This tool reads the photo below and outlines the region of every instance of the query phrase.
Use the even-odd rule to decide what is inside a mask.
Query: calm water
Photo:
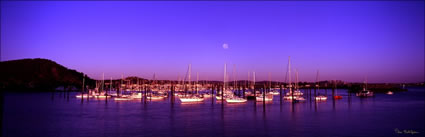
[[[100,100],[92,99],[88,101],[75,98],[75,93],[70,93],[69,99],[62,93],[6,93],[4,102],[2,136],[67,136],[71,137],[88,136],[176,136],[327,136],[331,137],[335,136],[424,136],[424,114],[425,106],[424,102],[425,94],[424,88],[410,88],[408,92],[395,93],[395,95],[377,94],[372,98],[359,98],[353,95],[349,97],[345,90],[338,90],[343,99],[334,101],[318,102],[291,103],[279,100],[279,95],[275,97],[273,102],[265,104],[249,101],[244,104],[222,104],[211,99],[207,99],[203,103],[193,104],[183,104],[177,99],[172,103],[171,99],[149,102],[145,104],[141,101],[128,101]],[[413,130],[421,133],[415,134],[399,134],[394,132],[396,128],[400,130]],[[328,95],[332,94],[329,89]]]

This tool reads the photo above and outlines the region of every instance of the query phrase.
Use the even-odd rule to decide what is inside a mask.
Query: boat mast
[[[189,64],[189,68],[188,79],[188,89],[191,90],[191,64]]]
[[[365,87],[367,91],[367,75],[365,78]]]
[[[317,93],[318,91],[320,96],[319,85],[320,87],[319,78],[319,70],[317,70],[316,81],[317,86],[316,84],[317,88]]]
[[[188,87],[186,83],[186,79],[188,75],[188,71],[187,69],[185,76],[184,74],[184,78],[181,79],[182,87],[183,85],[183,90],[185,94],[183,95],[187,96],[188,92]]]
[[[102,73],[102,93],[104,90],[104,73]]]
[[[296,73],[296,82],[295,89],[298,90],[299,88],[299,82],[298,75],[298,71],[299,70],[295,69]]]
[[[180,74],[178,72],[178,78],[176,87],[177,86],[178,86],[180,90],[181,85],[180,84]]]
[[[289,90],[290,94],[292,91],[291,86],[292,88],[291,79],[291,68],[290,59],[290,55],[288,58],[288,74],[289,88],[288,86]]]
[[[271,73],[269,71],[268,75],[269,83],[269,92],[271,89]]]
[[[197,71],[196,75],[197,73],[197,78],[195,86],[196,88],[196,94],[198,94],[198,86],[199,76]]]
[[[123,83],[123,73],[122,75],[120,89],[120,94],[122,94],[122,90],[124,89],[122,89]],[[119,95],[118,94],[118,96],[119,96]]]
[[[256,78],[255,77],[256,75],[254,70],[253,75],[253,85],[254,95],[256,95],[255,86]]]
[[[223,90],[222,94],[223,94],[226,88],[226,72],[227,74],[226,69],[226,62],[224,65],[224,78],[223,83],[224,81],[223,86]]]
[[[248,79],[245,83],[245,85],[248,89],[248,86],[252,85],[251,84],[250,79],[250,72],[248,70]]]
[[[153,79],[152,84],[153,85],[152,89],[154,89],[156,84],[156,75],[154,71],[153,75]],[[152,90],[150,91],[152,92]],[[151,94],[152,97],[152,93]]]
[[[236,82],[235,71],[235,67],[236,67],[234,63],[233,68],[233,73],[232,71],[233,79],[234,82],[233,85],[234,88],[232,89],[236,90],[237,87]]]
[[[294,93],[292,90],[291,77],[291,69],[290,65],[291,67],[290,60],[290,55],[288,58],[288,70],[289,76],[288,74],[289,78],[288,76],[289,82],[289,93],[291,93],[291,96],[292,102],[295,102]]]

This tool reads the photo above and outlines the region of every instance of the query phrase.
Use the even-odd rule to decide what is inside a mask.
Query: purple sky
[[[291,56],[292,68],[298,69],[300,81],[315,81],[316,71],[320,71],[320,80],[331,80],[336,79],[351,82],[361,82],[367,76],[369,82],[418,82],[424,80],[424,1],[410,2],[374,2],[370,1],[358,2],[307,2],[164,2],[148,2],[144,1],[128,2],[109,1],[105,2],[87,2],[83,1],[69,2],[29,2],[1,2],[1,57],[2,61],[26,58],[45,58],[53,60],[69,68],[83,72],[94,78],[100,78],[103,71],[106,78],[126,76],[138,76],[151,79],[154,72],[158,79],[174,79],[185,74],[189,63],[192,64],[192,77],[199,71],[200,79],[222,80],[224,63],[227,62],[229,75],[236,64],[237,79],[246,79],[249,71],[256,71],[257,80],[267,80],[270,71],[272,80],[284,81],[288,57]],[[228,50],[221,47],[225,42],[229,45]]]

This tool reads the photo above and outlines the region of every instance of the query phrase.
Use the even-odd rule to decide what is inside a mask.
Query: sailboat
[[[363,89],[363,90],[358,93],[356,93],[356,96],[363,97],[369,97],[373,96],[373,92],[371,92],[367,90],[364,88]]]
[[[291,71],[289,70],[291,70],[290,57],[288,57],[288,72],[289,88],[288,86],[289,91],[288,94],[287,92],[283,98],[286,100],[300,101],[304,101],[305,99],[303,98],[303,94],[300,90],[299,92],[297,85],[298,85],[296,82],[296,87],[295,91],[292,91],[291,75]],[[296,74],[298,75],[297,72]]]
[[[110,85],[109,83],[110,87],[108,94],[109,95],[112,97],[116,97],[117,95],[117,91],[114,91],[117,89],[112,90],[113,81],[112,80],[112,76],[110,79]]]
[[[117,95],[118,96],[113,99],[116,101],[126,101],[134,99],[129,95],[123,95],[122,92],[123,88],[122,90],[123,82],[123,75],[122,75],[120,89],[119,88],[120,92],[120,93],[121,94]]]
[[[370,97],[374,96],[373,92],[372,92],[368,90],[367,89],[367,81],[368,80],[364,81],[364,85],[363,90],[357,93],[356,92],[356,96],[363,97]]]
[[[269,88],[271,92],[269,92],[269,94],[274,95],[279,95],[280,93],[274,88],[272,91],[271,84],[271,79],[270,76],[271,78],[270,74],[271,75],[269,72]]]
[[[205,99],[201,97],[196,95],[190,95],[188,96],[186,95],[184,96],[179,97],[180,101],[184,103],[187,102],[201,102]],[[190,90],[191,80],[191,64],[189,64],[188,72],[188,76],[189,88]]]
[[[142,94],[139,81],[139,78],[135,79],[138,81],[136,83],[137,87],[136,85],[136,92],[134,92],[130,94],[132,95],[130,95],[132,99],[139,99],[143,98],[143,94]],[[137,91],[141,91],[140,92],[137,92]]]
[[[273,94],[267,94],[267,96],[265,92],[266,90],[265,88],[263,92],[261,95],[257,96],[256,97],[256,101],[259,102],[272,101],[273,99]],[[270,81],[270,72],[269,74],[269,83]],[[269,88],[270,90],[270,86],[269,84]]]
[[[111,97],[111,96],[107,94],[104,90],[105,85],[104,78],[104,72],[102,75],[102,80],[101,87],[102,85],[101,90],[102,91],[98,94],[94,95],[94,97],[99,98],[106,98]]]
[[[161,92],[160,90],[160,86],[157,82],[156,84],[156,74],[154,73],[153,77],[153,81],[150,88],[151,92],[146,95],[146,97],[148,100],[152,100],[154,101],[159,100],[163,100],[166,96],[166,95],[159,93]]]
[[[92,97],[92,96],[86,93],[84,93],[84,88],[85,90],[84,86],[85,88],[85,76],[83,76],[83,82],[82,86],[83,84],[82,89],[82,93],[77,95],[76,94],[76,98],[88,98]]]
[[[319,95],[314,98],[318,101],[326,101],[327,100],[327,96],[321,95]]]
[[[223,90],[224,90],[223,94],[226,94],[225,98],[224,98],[227,103],[243,103],[248,101],[246,99],[235,96],[234,96],[233,92],[229,89],[226,88],[226,77],[227,79],[226,74],[227,76],[226,71],[226,63],[224,66],[224,86]]]
[[[292,94],[295,96],[303,96],[303,93],[299,90],[298,85],[298,71],[296,71],[296,80],[295,87],[294,91],[290,90],[290,92],[286,93],[286,96],[292,96]],[[290,74],[290,70],[289,71],[289,77],[291,76]],[[290,82],[290,86],[292,87],[291,82],[291,80]],[[289,63],[289,68],[290,68],[290,64]],[[291,79],[289,78],[290,81]]]
[[[246,94],[244,95],[248,98],[246,99],[255,99],[256,95],[255,86],[255,72],[252,72],[252,80],[251,82],[250,72],[248,72],[248,80],[249,78],[247,85],[247,89],[244,94]]]
[[[319,95],[315,97],[315,100],[318,101],[326,101],[327,100],[327,96],[323,95],[320,95],[320,92]],[[319,71],[317,71],[316,79],[317,85],[316,84],[317,88],[318,93],[319,91],[319,84],[320,86],[319,81]]]
[[[226,92],[226,87],[225,89],[226,85],[226,76],[227,78],[226,73],[228,72],[226,72],[227,70],[226,65],[225,63],[224,70],[224,75],[223,84],[223,88],[224,92],[222,91],[218,91],[216,95],[216,100],[223,100],[227,95],[227,93],[233,93],[231,92]]]
[[[297,95],[298,95],[296,99],[295,97],[295,100],[299,101],[303,101],[306,99],[303,97],[303,93],[299,90],[299,86],[298,83],[299,85],[298,76],[298,71],[296,68],[296,78],[295,89],[294,94]]]

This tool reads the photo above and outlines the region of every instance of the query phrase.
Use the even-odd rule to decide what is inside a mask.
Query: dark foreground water
[[[331,137],[335,136],[424,136],[424,103],[425,93],[424,88],[410,88],[408,92],[400,92],[393,95],[379,94],[372,98],[359,98],[355,96],[349,97],[345,90],[338,90],[344,99],[334,101],[331,99],[325,102],[316,102],[292,103],[279,100],[279,96],[275,96],[274,101],[265,105],[251,101],[244,104],[227,104],[208,99],[198,104],[182,104],[176,99],[173,104],[171,99],[144,103],[138,100],[134,101],[128,101],[100,100],[92,99],[88,101],[75,98],[75,93],[71,93],[69,98],[62,93],[6,93],[4,98],[2,136],[38,136],[42,137],[57,136],[77,137],[82,136],[108,136],[113,137],[124,136],[241,136],[327,136]],[[409,134],[409,131],[420,132],[415,134]],[[328,95],[332,94],[328,90]]]

